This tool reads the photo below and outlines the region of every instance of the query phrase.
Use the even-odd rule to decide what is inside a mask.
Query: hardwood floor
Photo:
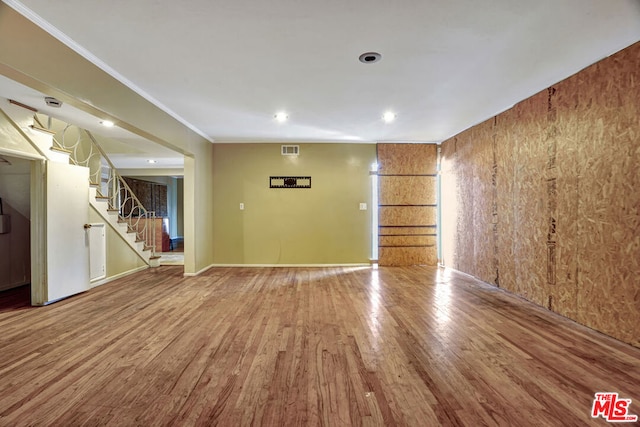
[[[590,418],[594,392],[611,391],[633,400],[629,412],[640,415],[640,350],[609,338],[466,276],[425,267],[359,268],[215,268],[198,277],[183,278],[181,267],[161,267],[138,273],[46,307],[31,308],[17,302],[16,290],[0,294],[0,425],[113,426],[265,425],[313,425],[336,426],[356,425],[415,426],[459,425],[576,426],[608,424],[602,419]]]

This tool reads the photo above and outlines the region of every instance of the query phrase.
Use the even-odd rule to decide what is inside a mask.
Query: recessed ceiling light
[[[113,122],[109,120],[104,120],[100,122],[100,124],[106,127],[113,127],[115,125],[114,122]]]
[[[157,161],[153,159],[150,159],[146,161],[148,162],[146,163],[153,164],[157,163]]]
[[[285,122],[288,118],[288,114],[285,112],[279,112],[274,115],[275,120],[282,123],[283,122]]]
[[[395,120],[396,116],[396,114],[388,111],[383,114],[382,119],[387,123],[393,122]]]
[[[368,52],[361,54],[359,57],[359,61],[363,63],[368,64],[379,62],[381,59],[381,54],[376,52]]]

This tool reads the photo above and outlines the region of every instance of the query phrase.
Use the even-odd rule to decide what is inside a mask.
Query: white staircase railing
[[[96,188],[96,199],[108,202],[108,211],[117,213],[119,223],[126,223],[128,232],[136,232],[136,242],[144,242],[144,250],[151,250],[151,258],[157,258],[156,251],[156,219],[155,212],[146,209],[117,170],[94,136],[87,130],[82,129],[74,125],[65,124],[61,129],[57,129],[53,141],[54,147],[59,150],[68,152],[70,162],[76,165],[88,167],[90,171],[90,184]],[[33,119],[42,126],[37,113]],[[50,118],[47,127],[52,127]]]

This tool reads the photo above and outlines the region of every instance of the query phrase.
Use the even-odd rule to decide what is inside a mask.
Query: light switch
[[[240,210],[244,210],[244,203],[240,203],[239,206]]]
[[[359,205],[359,209],[362,210],[367,210],[367,204],[365,203],[360,203]]]

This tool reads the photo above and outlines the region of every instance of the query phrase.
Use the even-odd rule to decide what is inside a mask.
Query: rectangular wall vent
[[[282,145],[281,148],[281,154],[284,155],[298,155],[299,153],[299,145]]]

